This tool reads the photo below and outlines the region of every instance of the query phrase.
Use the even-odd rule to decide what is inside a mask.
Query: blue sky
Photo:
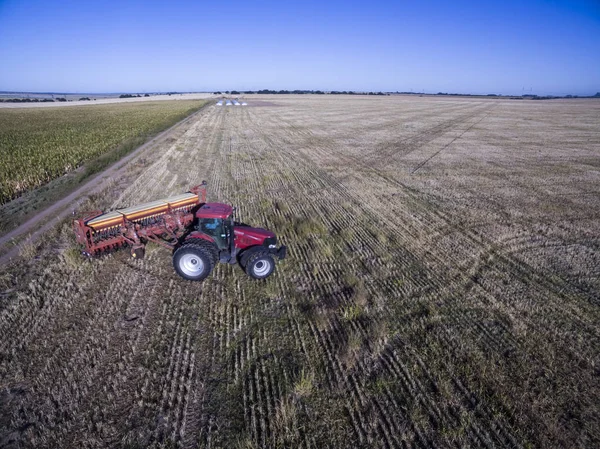
[[[345,2],[223,1],[72,1],[0,0],[0,90],[74,92],[123,92],[297,89],[451,92],[469,93],[585,95],[600,92],[600,2],[596,0],[548,1],[392,1]]]

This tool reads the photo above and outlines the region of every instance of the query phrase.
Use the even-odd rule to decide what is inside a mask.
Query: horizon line
[[[573,94],[535,94],[531,93],[513,94],[483,93],[445,92],[440,91],[436,92],[416,91],[393,91],[343,90],[301,89],[271,89],[243,90],[232,89],[228,90],[204,90],[190,91],[186,90],[178,91],[130,91],[96,92],[71,92],[49,91],[32,91],[0,90],[0,95],[11,94],[46,95],[106,95],[129,94],[155,94],[159,95],[178,94],[232,94],[228,92],[236,92],[236,94],[255,94],[263,91],[267,94],[291,94],[295,92],[302,92],[302,94],[313,94],[320,92],[327,94],[334,92],[337,94],[345,93],[360,94],[367,94],[371,93],[417,95],[483,96],[522,97],[596,97],[600,96],[600,90],[594,94],[581,95]]]

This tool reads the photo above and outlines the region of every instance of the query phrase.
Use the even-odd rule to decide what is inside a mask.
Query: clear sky
[[[127,92],[286,89],[452,92],[469,93],[587,95],[600,91],[600,0],[406,1],[230,1],[224,0],[198,1],[105,1],[0,0],[0,90],[72,92]]]

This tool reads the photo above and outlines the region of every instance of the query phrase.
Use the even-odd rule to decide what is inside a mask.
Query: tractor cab
[[[219,250],[229,250],[231,245],[230,238],[232,234],[232,224],[233,208],[228,205],[220,203],[206,203],[196,211],[197,222],[196,229],[197,231],[210,237],[215,243]]]
[[[195,231],[190,234],[190,238],[201,238],[214,242],[220,254],[220,261],[234,263],[235,258],[252,247],[263,247],[271,253],[277,246],[276,234],[266,229],[253,227],[243,223],[234,222],[234,208],[230,205],[219,203],[206,203],[197,210],[195,215],[196,219]],[[285,249],[276,255],[280,258],[285,258]]]

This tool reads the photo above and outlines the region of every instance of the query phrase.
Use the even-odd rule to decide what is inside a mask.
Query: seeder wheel
[[[145,247],[143,246],[140,246],[132,248],[131,253],[132,257],[135,258],[139,259],[143,259],[145,255]]]

